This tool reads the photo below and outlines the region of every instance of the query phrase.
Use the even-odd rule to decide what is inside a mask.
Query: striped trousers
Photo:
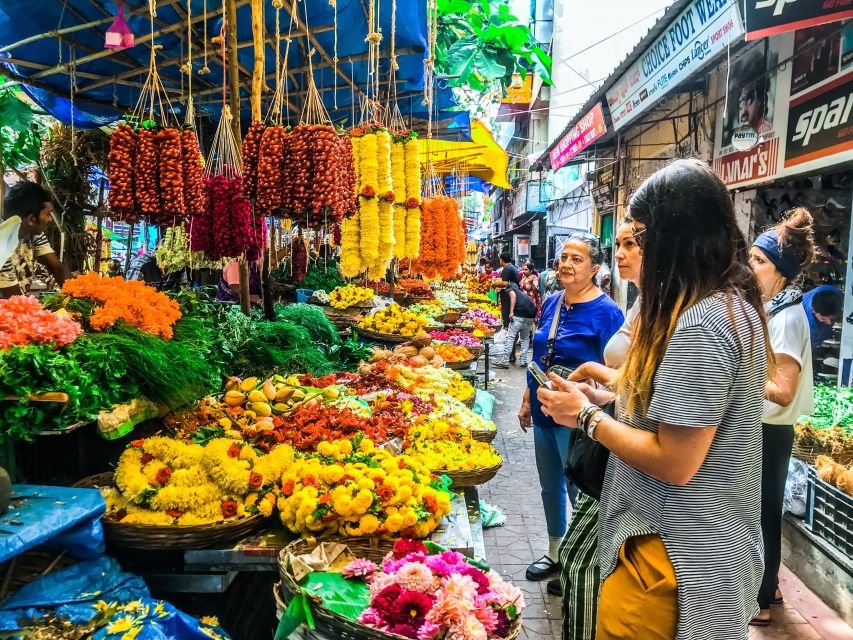
[[[599,501],[579,491],[573,507],[572,519],[567,532],[559,548],[559,557],[561,564],[560,580],[563,593],[563,640],[594,640],[595,636],[599,594],[601,586],[597,552]]]

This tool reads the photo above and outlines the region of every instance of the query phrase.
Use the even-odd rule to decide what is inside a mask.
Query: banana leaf
[[[291,601],[280,622],[275,635],[275,640],[285,640],[303,623],[314,629],[313,618],[310,611],[311,598],[321,598],[322,606],[331,611],[352,620],[356,620],[361,613],[369,606],[369,587],[362,579],[348,580],[342,577],[340,573],[326,572],[314,572],[306,576],[301,585],[301,592]]]

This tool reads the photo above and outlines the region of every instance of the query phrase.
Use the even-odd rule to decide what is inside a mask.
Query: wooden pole
[[[132,221],[129,225],[127,247],[126,257],[126,261],[124,269],[126,274],[128,272],[132,258],[133,252],[133,240],[134,224]]]
[[[249,276],[248,263],[245,258],[241,258],[238,262],[239,269],[240,299],[241,310],[246,316],[250,315],[251,307],[249,292]]]
[[[102,178],[99,182],[99,195],[97,212],[96,217],[96,226],[95,241],[96,245],[94,263],[94,271],[99,274],[102,255],[103,233],[102,229],[103,221],[103,215],[105,188],[106,180]]]

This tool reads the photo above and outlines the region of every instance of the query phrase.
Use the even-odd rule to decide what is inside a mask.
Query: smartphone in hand
[[[553,373],[558,376],[568,381],[569,376],[574,372],[573,368],[566,367],[559,365],[554,365],[549,368],[549,373]]]
[[[552,383],[540,366],[535,362],[531,362],[528,366],[528,370],[541,387],[542,386],[548,389],[552,389]]]

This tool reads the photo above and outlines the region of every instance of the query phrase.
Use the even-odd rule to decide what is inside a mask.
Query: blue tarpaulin
[[[0,632],[12,632],[26,627],[22,622],[38,620],[51,613],[76,624],[86,623],[96,618],[106,605],[116,604],[124,608],[111,617],[112,625],[103,626],[93,636],[93,640],[108,640],[120,638],[129,630],[139,627],[135,640],[210,640],[217,637],[227,640],[228,636],[222,629],[203,624],[165,602],[151,599],[149,591],[143,580],[134,574],[123,572],[117,561],[107,556],[98,559],[80,562],[63,570],[48,574],[25,586],[0,605]],[[19,637],[26,637],[24,632]]]
[[[9,510],[4,516],[0,516],[0,563],[40,545],[46,544],[54,548],[66,550],[70,556],[83,559],[96,557],[104,552],[103,529],[99,519],[105,512],[105,502],[99,491],[92,489],[17,484],[12,486],[13,496]]]
[[[4,0],[0,5],[0,56],[10,59],[4,65],[9,76],[32,85],[26,91],[42,107],[63,122],[82,128],[100,126],[133,109],[147,74],[150,56],[151,24],[146,2],[135,0],[125,2],[125,18],[136,37],[136,46],[127,50],[104,49],[104,35],[117,11],[115,3],[78,0],[39,3],[35,12],[32,0]],[[304,33],[305,23],[312,34],[311,42],[303,34],[294,37],[287,52],[288,69],[293,75],[287,80],[291,122],[298,121],[308,74],[307,53],[313,50],[313,77],[334,120],[360,115],[359,91],[366,92],[368,79],[367,44],[367,5],[360,0],[337,0],[337,52],[335,48],[335,10],[327,0],[305,0],[293,3],[300,23],[294,23],[294,33]],[[398,1],[395,40],[399,68],[396,72],[398,102],[405,118],[414,111],[422,111],[423,65],[427,43],[426,0]],[[157,51],[158,72],[180,116],[186,101],[187,77],[180,69],[187,56],[186,0],[159,2],[153,28],[160,33],[152,41],[163,48]],[[220,3],[207,0],[190,0],[193,23],[193,94],[196,108],[216,118],[222,105],[222,69],[218,45],[209,44],[207,62],[210,74],[199,75],[203,65],[203,13],[207,5],[207,40],[219,34],[222,24]],[[238,59],[243,68],[240,81],[243,117],[247,117],[250,86],[248,73],[254,67],[250,5],[238,1],[237,16]],[[392,10],[392,0],[376,1],[382,35],[380,81],[387,86]],[[265,21],[268,38],[265,53],[265,76],[268,87],[275,88],[275,10],[265,2]],[[444,111],[455,105],[450,88],[435,91],[434,111]],[[279,13],[282,58],[292,17],[283,9]],[[62,29],[91,23],[88,27],[61,34]],[[338,54],[337,75],[329,61]],[[74,105],[69,101],[72,85],[76,85]],[[263,110],[272,99],[272,92],[266,92]],[[43,34],[47,36],[17,44]]]

